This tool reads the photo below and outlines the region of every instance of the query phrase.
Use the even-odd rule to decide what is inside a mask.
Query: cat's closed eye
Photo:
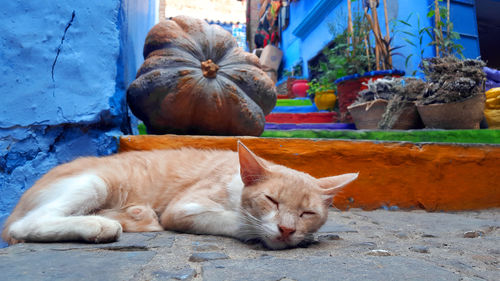
[[[273,203],[276,207],[277,208],[279,208],[279,203],[273,198],[267,195],[265,195],[268,200]]]
[[[311,211],[304,211],[306,212],[302,212],[300,215],[300,217],[308,216],[312,216],[316,215],[316,213]]]

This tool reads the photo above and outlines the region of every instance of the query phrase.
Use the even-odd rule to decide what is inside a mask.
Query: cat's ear
[[[267,168],[264,163],[257,158],[257,156],[238,140],[238,152],[240,167],[240,175],[243,182],[245,186],[249,186],[254,184],[264,178],[267,173]]]
[[[346,185],[353,181],[357,178],[359,173],[348,173],[340,175],[322,178],[318,179],[319,185],[323,189],[322,196],[327,203],[330,204],[333,197]]]

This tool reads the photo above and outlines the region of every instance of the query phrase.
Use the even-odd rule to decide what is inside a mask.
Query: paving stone
[[[275,257],[266,253],[263,254],[259,257],[262,259],[274,258]]]
[[[380,249],[375,249],[366,253],[367,255],[376,256],[391,256],[392,254],[391,252],[386,250]]]
[[[69,280],[76,281],[101,280],[105,281],[122,280],[129,280],[147,263],[154,257],[156,253],[151,251],[127,251],[94,249],[89,248],[85,249],[74,249],[65,251],[48,249],[30,252],[23,252],[12,255],[0,255],[0,269],[1,275],[0,279],[5,280],[27,281],[38,280]]]
[[[318,231],[318,233],[322,233],[341,232],[354,232],[352,233],[358,232],[358,231],[346,225],[336,223],[330,220],[328,220]]]
[[[320,242],[323,241],[339,240],[341,239],[339,235],[335,234],[328,234],[324,235],[320,235],[319,234],[318,239]]]
[[[353,247],[367,248],[372,250],[376,248],[377,246],[377,244],[373,242],[363,242],[359,243],[355,243],[350,245]]]
[[[194,262],[202,262],[212,260],[229,259],[229,258],[226,254],[222,253],[214,252],[208,252],[204,253],[194,253],[189,257],[189,261]]]
[[[484,236],[484,232],[480,231],[468,231],[463,234],[464,239],[465,238],[474,238],[482,236]]]
[[[70,243],[22,243],[0,250],[0,280],[125,280],[142,281],[149,280],[251,280],[479,280],[498,280],[499,232],[497,227],[499,215],[499,210],[486,210],[478,212],[443,213],[413,212],[391,212],[380,210],[369,212],[355,210],[344,212],[332,212],[323,232],[315,233],[316,241],[306,247],[276,251],[269,251],[259,244],[242,243],[234,239],[212,236],[183,234],[169,231],[154,233],[124,233],[119,242],[104,244]],[[463,234],[468,231],[482,231],[484,235],[476,239],[464,239]],[[430,250],[432,254],[425,254],[414,250],[419,248]],[[399,256],[396,249],[412,249]],[[339,223],[340,214],[352,217]],[[405,233],[409,239],[398,238],[397,233]],[[189,263],[190,256],[200,260],[195,263]],[[358,221],[357,225],[349,226],[348,221]],[[380,225],[371,224],[372,219],[378,221]],[[391,255],[387,256],[380,250],[388,251]],[[361,230],[368,225],[371,229]],[[341,235],[341,240],[334,241]]]
[[[407,239],[409,238],[408,233],[404,232],[399,232],[395,234],[395,236],[401,239]]]
[[[488,252],[490,254],[496,255],[500,255],[500,249],[489,249]]]
[[[96,249],[120,251],[146,251],[152,248],[159,247],[168,248],[172,247],[174,239],[173,235],[167,232],[153,232],[151,233],[123,233],[117,242],[97,244],[78,242],[56,243],[23,243],[12,246],[5,249],[4,250],[12,253],[17,252],[46,250],[48,249],[56,251],[65,251],[83,249]]]
[[[196,274],[196,270],[188,266],[185,267],[180,269],[167,271],[161,270],[152,272],[153,280],[179,280],[188,281],[192,279]]]
[[[318,281],[327,280],[429,280],[457,280],[458,276],[451,272],[425,261],[409,258],[390,256],[386,257],[368,257],[363,259],[347,257],[312,257],[301,260],[279,259],[256,259],[212,261],[202,266],[202,277],[204,281],[212,281],[227,280],[240,281],[281,280],[286,278],[292,280],[305,281],[314,280]]]
[[[410,247],[410,250],[414,252],[423,253],[429,253],[429,247],[421,245],[416,245],[418,246],[414,246]]]
[[[147,240],[147,246],[151,248],[171,248],[175,240],[175,236],[176,234],[172,232],[158,232],[156,236],[152,239]]]
[[[195,251],[200,252],[205,251],[209,251],[220,250],[220,248],[215,244],[211,243],[201,244],[199,242],[195,242],[192,244],[194,244],[192,248]]]

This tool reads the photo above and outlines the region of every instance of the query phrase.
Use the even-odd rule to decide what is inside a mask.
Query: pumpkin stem
[[[216,64],[210,59],[206,60],[208,61],[201,62],[201,67],[204,77],[211,78],[215,78],[216,76],[216,74],[219,68],[220,67]]]

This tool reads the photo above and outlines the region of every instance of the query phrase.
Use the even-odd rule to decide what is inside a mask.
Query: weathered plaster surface
[[[107,155],[117,150],[117,136],[130,132],[129,117],[125,99],[125,89],[133,79],[136,69],[142,62],[142,45],[147,32],[155,21],[155,0],[144,1],[122,0],[52,1],[31,1],[14,0],[3,3],[0,12],[0,103],[0,227],[24,191],[46,172],[56,165],[83,156]]]
[[[8,128],[16,126],[51,125],[66,123],[97,122],[102,114],[116,114],[121,110],[108,101],[115,98],[116,63],[119,53],[119,33],[117,23],[120,0],[92,1],[26,1],[18,0],[4,2],[3,7],[2,23],[0,27],[2,57],[4,62],[0,67],[3,78],[0,87],[3,93],[2,104],[0,111],[0,128]]]

